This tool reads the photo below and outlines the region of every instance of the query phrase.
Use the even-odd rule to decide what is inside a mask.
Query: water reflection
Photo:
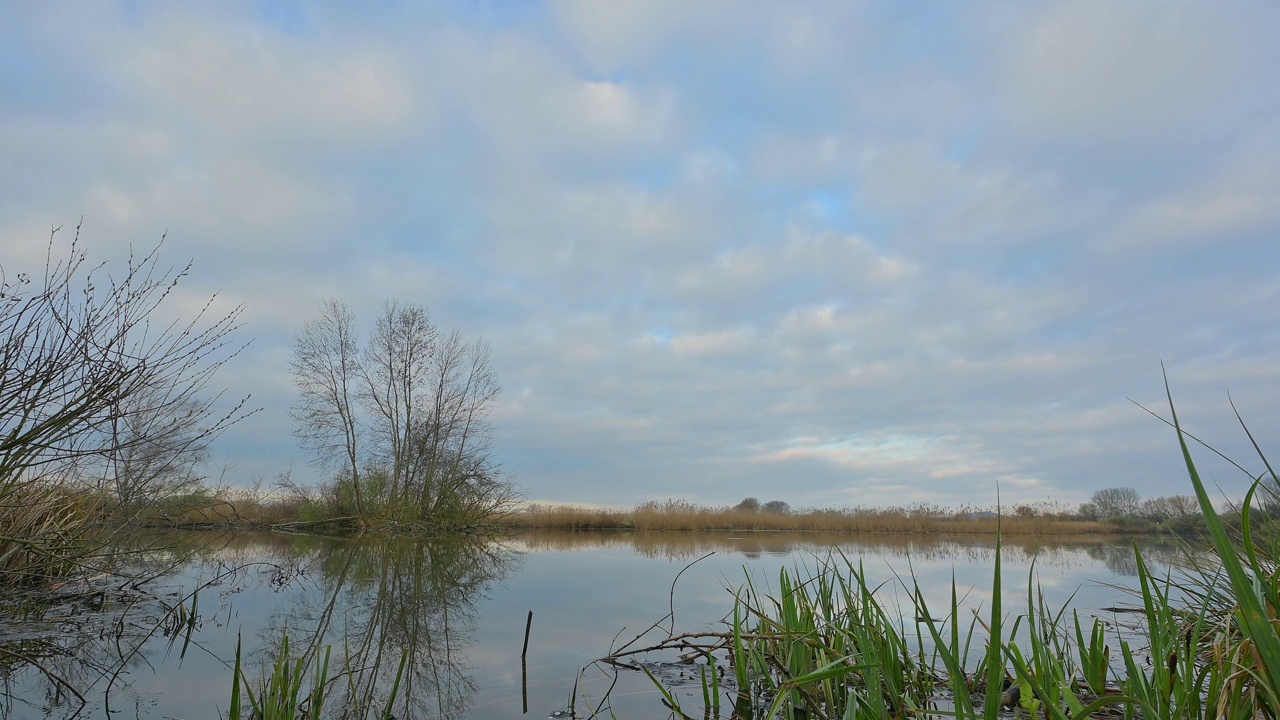
[[[506,545],[467,537],[436,542],[390,539],[347,541],[316,537],[234,533],[186,535],[151,553],[147,563],[183,560],[183,570],[157,583],[155,592],[118,595],[129,602],[110,611],[67,604],[46,607],[40,618],[9,616],[27,626],[26,638],[9,634],[0,646],[6,692],[3,717],[73,717],[85,711],[145,715],[148,706],[164,717],[190,715],[190,698],[155,695],[133,682],[133,676],[159,673],[183,675],[183,666],[208,679],[207,712],[228,707],[236,636],[227,630],[238,628],[245,636],[247,677],[253,692],[276,658],[282,636],[289,634],[292,657],[303,660],[305,679],[331,646],[330,676],[341,680],[330,685],[325,716],[356,718],[382,714],[391,688],[404,662],[394,716],[460,718],[475,690],[465,652],[474,631],[477,601],[517,565],[519,556]],[[194,586],[197,605],[175,612],[184,599],[180,588]]]
[[[26,606],[0,597],[0,679],[6,684],[0,718],[97,716],[162,717],[226,716],[237,638],[242,638],[247,677],[255,690],[288,633],[291,655],[304,661],[304,687],[315,664],[332,648],[326,717],[380,716],[403,661],[404,672],[393,713],[396,717],[523,718],[520,653],[527,613],[535,611],[528,666],[529,718],[566,708],[572,695],[602,697],[611,683],[578,673],[616,644],[621,628],[630,637],[672,610],[677,631],[717,627],[746,571],[767,585],[781,567],[810,566],[833,551],[863,562],[888,594],[896,591],[898,573],[908,573],[929,598],[946,598],[956,581],[974,605],[990,597],[994,539],[869,535],[577,532],[543,531],[487,541],[475,538],[430,542],[401,539],[344,540],[312,536],[243,533],[170,535],[138,541],[148,552],[129,556],[140,582],[124,585],[104,577],[69,591],[59,602]],[[1032,563],[1057,594],[1086,609],[1108,608],[1118,601],[1111,589],[1080,585],[1136,572],[1131,544],[1112,538],[1010,538],[1003,541],[1009,607],[1017,607]],[[619,717],[650,717],[660,704],[642,677],[610,699]],[[1175,544],[1143,542],[1144,555],[1158,566],[1180,553]],[[684,574],[673,589],[674,579],[686,564],[709,553],[716,553]]]
[[[589,531],[542,530],[520,535],[520,542],[527,549],[537,551],[569,551],[585,547],[609,547],[630,549],[645,557],[688,562],[711,552],[743,555],[749,559],[835,552],[841,552],[852,558],[870,555],[930,562],[953,562],[970,565],[989,565],[993,563],[996,543],[991,535],[937,537],[913,535],[781,533],[740,533]],[[1042,566],[1061,568],[1079,567],[1092,559],[1101,562],[1115,575],[1136,576],[1137,570],[1133,540],[1096,536],[1009,536],[1001,540],[1003,556],[1013,563],[1025,563],[1034,558]],[[1184,551],[1176,541],[1158,538],[1141,538],[1136,541],[1148,563],[1167,564]]]
[[[323,656],[324,646],[332,645],[332,673],[343,678],[325,705],[341,708],[341,717],[365,717],[383,713],[389,691],[401,673],[395,715],[406,717],[461,717],[476,689],[465,654],[474,633],[477,600],[516,566],[518,556],[502,545],[466,537],[425,543],[408,539],[379,539],[328,545],[311,550],[300,564],[296,555],[289,558],[308,581],[301,592],[294,591],[291,603],[275,612],[259,633],[263,648],[258,653],[263,664],[274,660],[275,642],[287,631],[295,648],[306,646],[302,656],[307,668]]]
[[[150,670],[157,658],[182,657],[190,644],[190,634],[198,623],[187,611],[194,594],[153,580],[182,568],[190,558],[168,545],[158,545],[154,537],[138,537],[128,545],[107,549],[119,559],[118,574],[99,574],[0,597],[0,675],[5,689],[0,717],[73,717],[100,706],[108,715],[140,704],[130,676]],[[220,583],[241,570],[215,566],[207,583]]]

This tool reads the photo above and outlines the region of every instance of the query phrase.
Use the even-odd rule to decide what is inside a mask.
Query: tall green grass
[[[233,672],[232,691],[227,720],[313,720],[324,717],[325,702],[336,679],[331,673],[331,647],[326,647],[322,658],[317,658],[312,667],[310,689],[303,693],[303,683],[307,675],[308,659],[305,654],[294,657],[291,653],[287,632],[282,637],[269,673],[264,673],[255,693],[243,668],[241,643],[238,637]],[[381,720],[390,720],[395,717],[392,711],[400,690],[409,655],[404,652],[392,687],[380,711],[374,716],[372,712],[354,713],[354,706],[348,705],[337,712],[336,717],[375,717]]]
[[[1245,499],[1239,535],[1232,534],[1212,504],[1168,392],[1172,421],[1188,474],[1205,517],[1213,549],[1207,555],[1189,553],[1186,573],[1156,575],[1139,553],[1134,627],[1120,628],[1048,604],[1038,586],[1033,565],[1027,579],[1027,602],[1010,618],[1002,602],[1001,542],[997,540],[990,604],[984,611],[965,613],[954,580],[947,605],[932,607],[911,574],[898,578],[911,606],[894,609],[879,586],[870,585],[861,567],[843,556],[825,559],[809,576],[783,570],[774,591],[761,592],[750,577],[737,592],[727,631],[675,638],[647,650],[699,649],[703,658],[703,708],[686,710],[677,701],[678,694],[649,673],[678,717],[879,719],[929,716],[995,720],[1003,707],[1016,707],[1045,720],[1078,720],[1103,712],[1130,719],[1280,718],[1280,572],[1276,563],[1280,526],[1250,511],[1263,488],[1280,488],[1280,479],[1244,424],[1265,472],[1255,477]],[[719,679],[717,652],[733,669]]]

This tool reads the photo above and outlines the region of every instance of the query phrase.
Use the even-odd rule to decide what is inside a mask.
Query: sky
[[[666,498],[722,506],[753,496],[798,507],[1010,504],[1083,502],[1098,488],[1133,487],[1146,496],[1190,493],[1174,432],[1138,404],[1168,417],[1163,371],[1187,429],[1254,472],[1263,470],[1232,412],[1231,399],[1265,449],[1280,438],[1280,51],[1280,6],[1268,1],[798,2],[640,0],[452,3],[149,2],[6,3],[0,10],[0,265],[7,274],[41,269],[51,227],[83,225],[81,240],[93,259],[117,262],[167,236],[161,255],[170,265],[195,264],[170,307],[191,312],[216,291],[220,310],[243,304],[245,350],[218,375],[217,385],[263,409],[218,438],[216,464],[232,484],[316,476],[292,434],[290,341],[327,298],[345,300],[367,326],[385,299],[423,305],[438,328],[488,343],[504,390],[492,413],[495,458],[530,500],[622,506]],[[1232,497],[1244,494],[1245,475],[1198,450],[1210,480]]]

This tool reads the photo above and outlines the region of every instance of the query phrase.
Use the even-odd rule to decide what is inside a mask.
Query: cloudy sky
[[[325,298],[343,298],[367,321],[387,297],[425,305],[437,326],[489,342],[504,391],[492,417],[498,458],[531,499],[624,505],[655,498],[728,505],[750,495],[802,505],[994,504],[997,485],[1006,501],[1083,501],[1097,488],[1131,485],[1146,496],[1188,492],[1172,432],[1129,400],[1164,410],[1162,361],[1190,430],[1254,468],[1227,392],[1263,442],[1280,454],[1280,51],[1280,8],[1269,2],[1104,1],[939,3],[574,0],[539,2],[375,3],[377,11],[317,2],[139,2],[7,3],[0,11],[0,263],[7,273],[39,268],[51,226],[83,224],[83,242],[95,259],[115,260],[168,234],[164,258],[196,265],[178,307],[220,290],[222,307],[243,303],[247,349],[218,380],[264,409],[220,439],[216,452],[236,482],[310,471],[291,434],[288,343]],[[1205,459],[1215,481],[1238,496],[1243,477]]]

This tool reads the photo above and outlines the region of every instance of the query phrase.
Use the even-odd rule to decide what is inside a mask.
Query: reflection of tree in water
[[[474,631],[476,605],[490,586],[512,570],[517,556],[497,545],[470,537],[426,542],[407,539],[369,540],[319,554],[313,566],[322,574],[321,593],[313,595],[276,620],[289,629],[295,649],[306,641],[308,662],[322,656],[326,643],[334,647],[331,675],[345,674],[342,681],[331,686],[332,700],[325,704],[343,717],[361,717],[380,714],[404,657],[405,665],[397,697],[398,717],[460,717],[476,690],[465,652]],[[298,628],[314,628],[311,637],[298,637]],[[272,640],[277,642],[284,628],[278,627]]]
[[[326,717],[380,716],[403,657],[407,658],[394,716],[451,718],[461,715],[475,691],[465,652],[474,632],[476,602],[515,565],[519,556],[510,547],[473,538],[423,543],[407,539],[354,541],[320,537],[240,533],[200,534],[187,537],[163,536],[163,546],[142,537],[140,545],[151,549],[130,559],[138,577],[149,578],[183,563],[185,580],[163,580],[122,591],[117,577],[74,589],[56,602],[22,603],[15,596],[0,598],[0,677],[6,697],[0,701],[0,719],[9,715],[63,717],[101,710],[130,715],[150,702],[144,691],[130,687],[131,678],[153,675],[145,669],[163,662],[177,662],[183,653],[215,654],[231,669],[231,657],[204,644],[199,629],[222,627],[232,612],[231,596],[254,586],[279,590],[288,604],[270,619],[259,643],[246,642],[246,658],[261,661],[268,670],[287,628],[293,656],[306,658],[308,683],[315,659],[332,647]],[[198,613],[188,627],[176,605],[191,608],[190,578],[202,578]],[[260,670],[246,666],[246,674],[255,693]]]
[[[1138,575],[1138,564],[1132,546],[1106,545],[1100,545],[1093,547],[1087,548],[1086,552],[1095,560],[1102,563],[1109,571],[1116,575],[1129,577]]]
[[[613,546],[630,547],[643,556],[681,561],[689,561],[711,552],[742,555],[749,558],[807,553],[825,554],[837,550],[852,558],[871,556],[909,559],[925,562],[957,562],[974,566],[993,565],[996,539],[989,535],[964,537],[878,534],[827,534],[772,532],[765,533],[642,532],[540,530],[520,535],[520,542],[531,549],[564,551],[587,547]],[[1133,563],[1132,546],[1107,537],[1073,537],[1007,536],[1001,540],[1003,559],[1016,564],[1028,564],[1034,558],[1039,566],[1061,568],[1081,567],[1089,562],[1086,557],[1103,560],[1104,547],[1127,549],[1129,565]],[[1176,545],[1147,540],[1140,542],[1146,558],[1162,564],[1171,561],[1178,552]],[[1117,566],[1107,566],[1121,575],[1117,568],[1124,567],[1123,551],[1113,555]]]
[[[1137,557],[1132,544],[1107,544],[1084,548],[1091,558],[1102,563],[1109,571],[1120,576],[1133,577],[1138,575]],[[1144,542],[1139,548],[1145,561],[1150,565],[1175,565],[1180,563],[1186,551],[1175,542],[1163,541]]]

